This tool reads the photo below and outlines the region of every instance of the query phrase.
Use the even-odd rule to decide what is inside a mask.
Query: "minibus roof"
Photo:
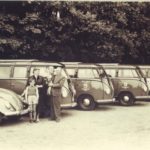
[[[30,65],[28,64],[43,66],[43,65],[50,66],[57,66],[64,67],[64,64],[57,62],[46,61],[42,60],[32,59],[0,59],[0,64],[2,64],[6,65],[7,64],[8,65],[9,64],[13,65],[11,64],[20,65]]]
[[[67,65],[75,65],[80,63],[82,62],[61,62],[62,64]]]
[[[0,59],[0,62],[26,62],[39,61],[37,59]]]
[[[35,61],[34,63],[34,61],[30,64],[34,65],[38,65],[41,66],[39,65],[44,66],[42,65],[51,66],[57,66],[64,67],[65,65],[58,62],[57,64],[57,62],[53,62],[43,61],[36,61],[38,62]]]
[[[86,63],[78,62],[74,62],[72,63],[65,63],[63,64],[67,67],[71,67],[72,69],[72,67],[83,68],[97,68],[101,66],[102,65],[98,65],[93,63]]]
[[[120,64],[118,63],[97,63],[98,65],[107,66],[112,66],[110,65],[114,66],[115,65],[116,66]]]
[[[150,65],[138,65],[136,66],[142,69],[148,69],[146,68],[150,69]]]
[[[135,69],[136,67],[137,66],[129,65],[105,65],[107,66],[103,65],[102,65],[104,69],[107,68],[120,68],[129,69],[127,68],[131,69]]]

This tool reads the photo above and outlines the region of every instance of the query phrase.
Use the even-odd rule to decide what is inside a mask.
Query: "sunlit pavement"
[[[39,123],[28,123],[28,117],[24,117],[19,121],[6,120],[0,127],[0,147],[4,150],[31,150],[51,150],[49,149],[57,150],[79,150],[77,149],[86,150],[105,150],[109,149],[120,150],[128,150],[130,149],[135,150],[139,150],[144,149],[145,150],[150,148],[150,102],[136,102],[136,105],[128,107],[124,107],[112,104],[108,104],[100,105],[96,110],[92,111],[82,111],[74,109],[62,110],[62,116],[61,121],[58,123],[54,121],[49,121],[48,118],[41,119]]]

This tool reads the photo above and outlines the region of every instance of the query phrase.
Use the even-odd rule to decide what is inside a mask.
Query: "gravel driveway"
[[[144,149],[145,150],[150,148],[150,102],[137,102],[135,106],[129,107],[124,107],[111,104],[104,104],[99,106],[96,110],[92,111],[82,111],[74,109],[62,110],[62,118],[61,122],[57,123],[53,121],[50,121],[46,118],[42,119],[39,123],[30,124],[27,117],[23,117],[20,121],[6,121],[0,128],[0,149],[7,150],[44,150],[80,150],[105,150],[109,149],[114,150],[131,150],[140,150]]]

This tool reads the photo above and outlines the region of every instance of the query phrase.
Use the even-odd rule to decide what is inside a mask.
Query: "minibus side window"
[[[148,77],[149,79],[150,75],[150,70],[148,68],[146,77]]]
[[[136,71],[137,70],[131,69],[119,69],[118,76],[119,77],[132,77],[130,78],[138,77],[138,75]]]
[[[136,71],[137,70],[132,69],[132,73],[133,77],[139,77],[139,76]]]
[[[115,77],[116,75],[116,69],[105,69],[106,72],[109,77]]]
[[[14,72],[13,77],[16,78],[26,78],[27,76],[27,67],[20,66],[22,67],[14,67]]]
[[[98,73],[95,69],[95,72],[94,69],[89,69],[83,68],[85,69],[79,69],[78,72],[78,77],[81,78],[97,78],[98,77]]]
[[[93,77],[98,79],[99,77],[99,75],[96,69],[92,69],[94,75],[95,76]],[[103,72],[102,72],[103,74],[105,73]]]
[[[102,79],[103,78],[105,77],[105,73],[103,69],[98,69],[99,75]],[[98,78],[98,77],[97,76],[97,78]]]
[[[77,70],[72,68],[67,68],[66,70],[68,74],[71,78],[75,77],[75,72],[76,74],[75,70]]]
[[[0,66],[0,78],[9,78],[10,76],[11,71],[11,67],[7,66]]]

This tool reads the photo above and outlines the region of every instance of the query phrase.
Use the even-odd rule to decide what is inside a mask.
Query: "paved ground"
[[[129,107],[123,107],[110,104],[104,105],[99,106],[95,111],[83,111],[75,110],[71,109],[62,111],[62,118],[61,122],[57,123],[52,121],[48,121],[48,119],[42,119],[38,124],[32,124],[28,123],[28,118],[24,117],[21,121],[13,122],[15,121],[8,121],[0,127],[0,149],[7,150],[44,150],[79,150],[105,150],[109,149],[114,150],[143,150],[141,149],[148,150],[150,147],[150,102],[137,102],[135,106]]]

